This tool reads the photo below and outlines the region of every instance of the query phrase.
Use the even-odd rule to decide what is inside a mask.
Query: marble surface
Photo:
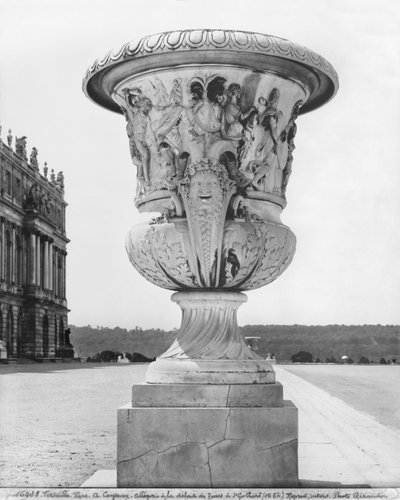
[[[282,385],[278,382],[272,384],[251,384],[217,385],[204,384],[194,385],[170,384],[135,384],[132,388],[132,405],[136,407],[283,407],[283,392]]]
[[[236,360],[216,359],[163,359],[162,357],[150,364],[146,374],[146,382],[158,384],[265,384],[275,383],[275,375],[271,363],[262,359],[249,359],[245,360],[241,359]]]
[[[298,483],[297,443],[298,435],[297,408],[287,400],[282,408],[150,408],[140,408],[129,405],[118,409],[117,487],[295,487]]]

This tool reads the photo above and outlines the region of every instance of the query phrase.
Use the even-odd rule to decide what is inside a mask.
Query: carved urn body
[[[240,292],[264,286],[278,277],[289,265],[295,252],[296,236],[281,222],[281,213],[286,205],[286,190],[292,169],[296,120],[299,115],[318,107],[331,98],[337,90],[337,76],[332,66],[317,54],[280,38],[247,32],[208,30],[187,30],[149,36],[136,43],[128,43],[119,50],[94,63],[84,79],[84,90],[88,97],[106,108],[124,114],[132,161],[137,168],[136,205],[140,212],[157,212],[161,214],[149,223],[135,226],[127,236],[126,247],[130,260],[139,273],[154,284],[178,292],[172,297],[183,309],[182,327],[173,346],[149,367],[147,383],[239,383],[274,382],[274,373],[270,364],[260,358],[247,346],[237,330],[236,310],[247,298]]]

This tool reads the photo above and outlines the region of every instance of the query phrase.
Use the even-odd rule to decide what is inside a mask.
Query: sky
[[[288,205],[282,214],[282,221],[297,235],[297,250],[292,264],[276,281],[258,290],[247,292],[248,302],[239,309],[238,324],[400,324],[400,154],[398,149],[400,126],[400,2],[396,0],[201,0],[94,0],[0,0],[0,120],[4,142],[9,128],[18,136],[28,136],[28,153],[33,146],[37,146],[39,165],[64,171],[68,234],[67,291],[70,324],[132,328],[179,328],[181,310],[169,300],[172,292],[157,287],[143,279],[130,264],[125,251],[125,237],[131,227],[143,219],[134,206],[136,169],[131,163],[123,116],[104,109],[87,99],[81,89],[82,77],[94,60],[126,42],[152,33],[186,28],[219,28],[255,31],[283,37],[314,50],[332,63],[339,75],[340,87],[336,98],[317,110],[299,117],[292,176],[287,191]]]

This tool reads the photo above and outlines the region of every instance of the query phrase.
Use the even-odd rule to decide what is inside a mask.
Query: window
[[[11,172],[7,170],[6,169],[5,176],[5,193],[10,196],[11,196]]]

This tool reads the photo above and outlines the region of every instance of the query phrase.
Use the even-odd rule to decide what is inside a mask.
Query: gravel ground
[[[97,469],[115,469],[116,452],[117,408],[129,402],[132,383],[143,381],[147,364],[60,364],[48,364],[12,365],[0,368],[0,486],[17,487],[21,486],[42,487],[78,487]]]
[[[132,384],[143,381],[147,364],[95,364],[61,363],[0,366],[0,487],[78,487],[92,474],[99,469],[115,469],[116,451],[116,409],[129,402]],[[331,394],[342,399],[357,409],[368,413],[384,424],[399,428],[400,422],[398,388],[400,377],[400,366],[315,366],[284,366],[284,368],[314,384]]]

